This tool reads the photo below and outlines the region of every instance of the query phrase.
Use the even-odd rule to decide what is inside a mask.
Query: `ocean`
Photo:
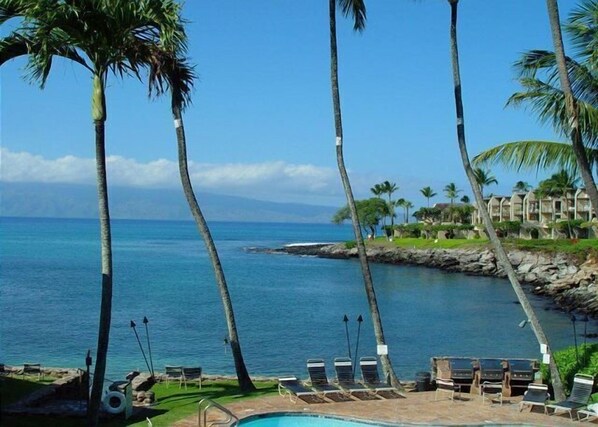
[[[336,260],[267,253],[253,249],[274,248],[290,243],[351,241],[352,228],[330,224],[215,223],[210,224],[227,279],[245,361],[251,375],[276,376],[290,374],[306,377],[305,361],[309,358],[324,358],[332,371],[332,358],[357,353],[358,357],[377,353],[359,265],[355,260]],[[148,370],[130,321],[134,320],[141,344],[149,360],[148,339],[155,371],[163,371],[164,365],[202,366],[206,374],[234,374],[234,363],[225,341],[227,330],[219,295],[207,255],[194,223],[181,221],[113,220],[114,291],[112,324],[107,377],[116,381],[132,370]],[[0,363],[19,366],[24,362],[38,362],[45,366],[85,367],[85,355],[90,348],[95,359],[100,292],[99,224],[91,219],[1,218],[0,323]],[[517,327],[525,317],[508,282],[504,279],[469,276],[420,267],[372,264],[372,271],[391,360],[400,378],[413,379],[418,371],[429,370],[431,356],[520,357],[541,358],[539,346],[530,328]],[[529,295],[554,350],[574,345],[573,328],[568,316],[544,298]],[[589,332],[596,333],[596,322],[577,323],[578,344],[585,339],[580,334],[586,325]],[[360,314],[365,320],[360,324],[356,321]],[[145,315],[148,319],[147,329],[142,322]],[[345,313],[350,321],[343,323]]]

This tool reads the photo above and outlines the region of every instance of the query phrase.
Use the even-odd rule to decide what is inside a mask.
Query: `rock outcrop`
[[[511,250],[508,255],[520,282],[533,287],[533,293],[549,296],[559,305],[567,310],[579,310],[593,317],[598,317],[598,258],[589,255],[587,260],[581,264],[563,254],[550,255],[520,250]],[[408,264],[436,268],[452,272],[458,272],[473,275],[505,277],[505,273],[498,265],[493,251],[488,249],[410,249],[381,246],[368,246],[367,251],[369,259],[373,262],[395,264]],[[339,259],[345,259],[357,256],[357,248],[347,249],[344,244],[311,244],[309,245],[291,245],[278,250],[290,254],[315,256]]]

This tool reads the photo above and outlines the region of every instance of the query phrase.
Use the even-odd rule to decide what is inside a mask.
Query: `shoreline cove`
[[[532,293],[550,298],[565,311],[579,310],[594,318],[598,318],[598,258],[590,256],[580,265],[573,259],[563,254],[548,255],[543,253],[520,250],[508,250],[508,256],[522,285],[533,287]],[[449,272],[463,273],[472,276],[486,276],[507,278],[491,249],[411,249],[368,245],[366,249],[368,258],[373,263],[419,266],[438,269]],[[347,249],[344,243],[332,244],[328,243],[291,244],[266,251],[272,253],[284,253],[292,255],[311,256],[334,259],[348,259],[357,257],[357,248]]]

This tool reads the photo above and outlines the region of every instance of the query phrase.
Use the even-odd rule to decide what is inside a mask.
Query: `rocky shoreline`
[[[586,313],[592,317],[598,317],[598,258],[590,256],[582,263],[563,254],[548,255],[542,253],[517,250],[512,250],[507,253],[521,283],[532,287],[535,294],[544,295],[553,299],[557,305],[568,311],[575,310]],[[394,247],[368,245],[367,252],[370,261],[379,263],[415,265],[436,268],[451,272],[459,272],[472,275],[506,277],[499,265],[492,250],[486,249],[409,249]],[[321,244],[312,243],[289,245],[272,251],[296,255],[316,256],[325,258],[344,259],[357,257],[357,248],[347,249],[344,243],[338,244]]]

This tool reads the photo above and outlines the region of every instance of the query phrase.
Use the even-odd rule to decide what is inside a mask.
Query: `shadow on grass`
[[[256,382],[257,391],[247,394],[242,394],[235,380],[221,380],[204,384],[201,390],[195,387],[185,390],[172,387],[168,388],[163,384],[156,384],[153,388],[156,398],[156,404],[150,407],[136,407],[132,417],[125,421],[121,414],[111,419],[102,419],[100,424],[107,427],[128,426],[147,426],[146,418],[152,419],[154,425],[163,426],[170,425],[183,418],[189,417],[197,414],[199,401],[206,398],[225,405],[235,401],[260,397],[266,395],[277,393],[277,388],[275,382]],[[85,418],[50,416],[31,416],[27,415],[9,416],[3,413],[0,423],[4,427],[20,426],[24,427],[45,426],[61,426],[66,427],[85,426]],[[2,406],[16,401],[47,384],[11,378],[1,378],[0,383],[0,399]]]

